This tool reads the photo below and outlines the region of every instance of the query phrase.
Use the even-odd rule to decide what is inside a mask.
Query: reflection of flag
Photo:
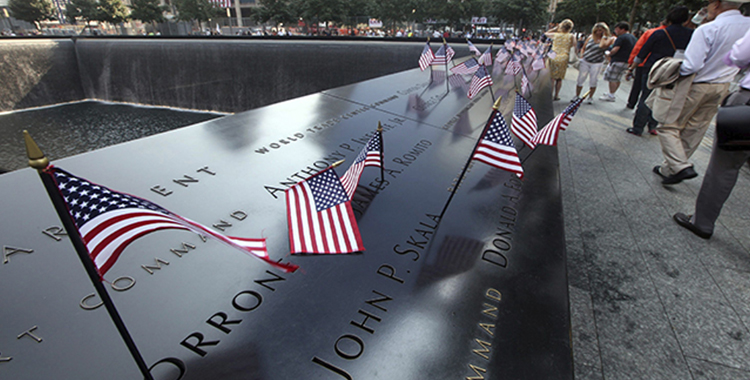
[[[502,64],[510,55],[506,48],[502,47],[498,52],[495,60],[498,64]]]
[[[457,88],[460,88],[466,90],[467,88],[467,84],[463,77],[457,74],[453,74],[448,77],[448,80],[451,85]]]
[[[531,66],[532,70],[535,71],[541,70],[541,69],[545,67],[545,64],[543,56],[540,56],[538,59],[534,60],[534,61]]]
[[[569,124],[583,100],[582,98],[577,98],[560,114],[558,115],[536,134],[532,140],[533,143],[547,145],[556,145],[560,130],[565,130]]]
[[[213,231],[200,224],[172,213],[149,201],[124,193],[120,193],[78,177],[56,167],[50,167],[44,172],[52,176],[66,204],[67,209],[101,277],[107,272],[130,243],[140,237],[155,231],[166,229],[178,229],[187,230],[213,238],[251,254],[278,268],[288,271],[294,271],[298,266],[291,264],[282,264],[272,261],[267,255],[265,239],[249,239],[228,237]]]
[[[491,50],[491,46],[487,48],[487,49],[482,55],[479,59],[480,63],[486,66],[491,66],[493,62],[492,61]]]
[[[458,65],[457,65],[450,69],[452,73],[459,74],[473,74],[479,68],[479,64],[475,58],[471,58],[466,61]]]
[[[521,72],[522,68],[520,63],[515,60],[512,56],[506,66],[505,74],[508,75],[516,75]]]
[[[521,84],[521,92],[525,94],[527,94],[530,90],[530,82],[526,74],[525,73],[522,75]]]
[[[469,89],[467,93],[468,98],[471,99],[480,91],[485,87],[492,85],[492,79],[485,66],[480,65],[479,69],[475,73],[472,79]]]
[[[472,159],[483,162],[498,168],[516,173],[519,177],[523,178],[523,170],[514,145],[509,133],[507,125],[501,113],[497,110],[493,110],[494,114],[479,143]]]
[[[468,47],[470,51],[474,52],[477,56],[481,55],[481,53],[471,41],[467,40]]]
[[[359,231],[348,197],[344,188],[334,170],[331,167],[293,186],[286,190],[287,212],[289,228],[290,249],[292,253],[308,253],[331,254],[350,253],[364,250]]]
[[[350,167],[341,178],[341,181],[349,198],[353,196],[364,168],[365,166],[382,167],[381,156],[381,134],[377,131],[370,139],[360,152]]]
[[[419,63],[420,68],[423,72],[427,67],[429,67],[435,57],[432,51],[428,41],[425,46],[421,55],[420,54]]]
[[[517,137],[529,147],[533,149],[536,145],[531,141],[537,132],[537,118],[535,112],[531,107],[527,100],[520,94],[517,93],[512,117],[511,130]]]
[[[432,65],[444,65],[451,61],[454,55],[455,55],[455,51],[451,47],[444,43],[438,50],[435,54],[434,60],[432,61]]]

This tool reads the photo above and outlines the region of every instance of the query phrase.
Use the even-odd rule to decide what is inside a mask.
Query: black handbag
[[[750,150],[750,101],[743,105],[725,106],[719,108],[716,120],[716,141],[719,148],[730,151],[745,150]]]

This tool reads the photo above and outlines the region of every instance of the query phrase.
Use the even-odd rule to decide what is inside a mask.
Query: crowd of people
[[[632,77],[633,85],[624,107],[635,110],[632,126],[624,131],[639,137],[646,131],[658,137],[664,160],[652,169],[665,187],[699,176],[690,160],[721,106],[750,106],[750,72],[740,79],[738,90],[730,94],[730,85],[741,70],[750,66],[750,17],[743,16],[738,8],[749,0],[709,0],[708,5],[693,17],[685,6],[674,6],[657,27],[632,34],[628,22],[618,22],[611,31],[606,23],[596,23],[588,36],[577,38],[572,34],[573,21],[565,20],[545,33],[546,37],[552,40],[552,49],[557,54],[549,63],[555,100],[559,100],[560,88],[572,55],[577,56],[578,77],[576,85],[576,98],[580,95],[587,79],[589,87],[586,103],[592,103],[599,76],[609,84],[599,100],[614,103],[623,77]],[[750,150],[729,151],[719,148],[715,140],[710,159],[692,215],[677,212],[673,217],[676,223],[703,238],[710,238],[720,211],[736,183],[741,167],[750,160]]]

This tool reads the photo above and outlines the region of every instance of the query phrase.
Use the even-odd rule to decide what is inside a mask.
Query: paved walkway
[[[658,138],[654,136],[637,137],[624,132],[631,125],[634,112],[624,107],[631,84],[624,82],[614,103],[597,100],[607,83],[601,81],[593,105],[583,104],[569,128],[561,134],[559,146],[568,261],[568,271],[576,379],[750,379],[750,169],[745,165],[732,195],[723,209],[713,237],[706,242],[675,224],[671,217],[676,212],[691,213],[709,160],[713,138],[713,127],[709,131],[701,146],[692,159],[700,176],[667,189],[651,169],[662,161]],[[569,68],[561,94],[562,101],[554,102],[555,113],[560,112],[574,95],[577,70]]]

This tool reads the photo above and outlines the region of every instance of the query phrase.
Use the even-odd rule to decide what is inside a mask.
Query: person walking
[[[556,54],[555,58],[550,60],[550,73],[554,86],[554,100],[560,100],[559,95],[563,80],[565,76],[569,60],[571,47],[575,46],[575,38],[571,32],[574,25],[570,19],[565,19],[560,24],[544,33],[545,35],[552,40],[552,50]]]
[[[627,62],[632,49],[637,41],[633,35],[629,33],[630,26],[629,23],[623,21],[616,24],[614,30],[615,35],[617,36],[612,45],[611,49],[607,54],[610,58],[610,62],[604,74],[604,80],[608,82],[609,92],[603,94],[600,100],[612,102],[616,101],[615,94],[621,83],[622,77],[628,66]]]
[[[643,75],[643,62],[634,66],[633,62],[642,47],[651,35],[651,34],[657,30],[666,28],[667,24],[663,20],[658,27],[646,30],[638,39],[632,51],[628,60],[629,67],[629,71],[634,72],[633,82],[626,106],[629,109],[635,109],[638,103],[642,89]]]
[[[711,0],[707,8],[708,12],[707,19],[712,21],[701,25],[695,30],[685,51],[685,58],[680,68],[680,76],[694,75],[680,113],[675,122],[667,124],[660,124],[657,129],[664,159],[662,164],[654,167],[654,173],[661,177],[663,185],[673,185],[698,176],[692,164],[688,161],[699,145],[711,121],[717,112],[719,103],[727,94],[730,82],[739,71],[737,67],[727,66],[723,61],[723,57],[732,49],[732,45],[743,36],[750,27],[750,18],[743,16],[738,10],[740,6],[750,0],[737,0],[733,1]]]
[[[689,19],[689,9],[684,6],[676,6],[669,11],[664,22],[667,28],[655,30],[642,47],[633,62],[631,68],[638,64],[643,63],[643,72],[640,98],[633,121],[632,127],[627,129],[627,132],[637,136],[641,135],[647,125],[650,134],[656,135],[657,122],[652,116],[652,110],[644,103],[652,91],[647,85],[649,73],[654,64],[663,57],[673,57],[678,50],[682,56],[694,31],[681,25]]]
[[[701,238],[707,239],[712,236],[716,221],[724,204],[736,183],[740,168],[750,160],[750,150],[736,151],[729,151],[718,148],[715,139],[711,156],[705,176],[695,204],[695,212],[692,216],[679,213],[674,214],[673,219],[681,226],[686,228]],[[734,44],[730,52],[725,55],[723,60],[727,65],[742,68],[750,68],[750,28],[742,38]],[[726,106],[743,105],[750,103],[750,71],[741,79],[739,91],[732,94],[726,101]]]
[[[603,63],[605,59],[605,53],[610,32],[607,24],[603,22],[599,22],[594,25],[590,36],[584,42],[580,52],[581,58],[579,62],[579,74],[577,80],[576,97],[580,96],[584,84],[588,76],[590,91],[586,103],[591,104],[597,85],[598,77]]]

